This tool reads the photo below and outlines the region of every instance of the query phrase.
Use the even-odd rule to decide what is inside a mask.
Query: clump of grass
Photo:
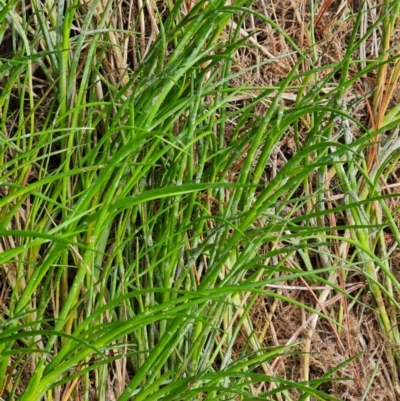
[[[363,398],[387,385],[393,398],[399,390],[398,378],[400,341],[397,323],[399,282],[391,269],[389,241],[400,244],[389,177],[396,170],[398,107],[390,107],[398,76],[398,59],[390,42],[395,28],[398,5],[386,1],[372,22],[364,9],[337,15],[337,25],[324,21],[326,8],[308,11],[300,42],[285,26],[285,8],[279,3],[273,19],[259,2],[236,1],[182,2],[117,4],[112,1],[88,3],[8,3],[0,13],[0,46],[5,55],[0,64],[1,145],[0,256],[3,307],[0,311],[0,396],[9,400],[204,400],[229,399],[326,400]],[[341,56],[328,62],[317,51],[327,45],[322,37],[344,24],[353,26],[345,37]],[[362,361],[369,350],[360,327],[355,327],[358,318],[383,336],[383,357],[376,354],[367,370],[362,370]],[[377,86],[368,117],[369,94],[358,100],[358,82],[377,70]],[[385,33],[378,57],[368,61],[362,57],[381,26]],[[279,38],[280,45],[266,50],[259,27],[268,26],[267,34]],[[372,116],[375,122],[370,128],[364,119]],[[376,105],[384,97],[384,112]],[[336,363],[320,361],[324,354]],[[273,82],[261,82],[272,73]],[[379,341],[371,335],[371,347]],[[373,386],[371,377],[381,381]]]

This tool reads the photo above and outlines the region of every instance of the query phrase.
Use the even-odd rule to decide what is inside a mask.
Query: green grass
[[[0,310],[0,396],[5,400],[35,401],[40,400],[337,400],[343,396],[327,391],[337,382],[358,384],[359,398],[368,399],[372,378],[360,368],[362,352],[355,345],[351,320],[361,310],[371,310],[383,339],[383,358],[393,397],[399,391],[400,335],[397,323],[399,282],[394,275],[385,233],[400,245],[395,194],[385,190],[398,162],[397,139],[400,108],[390,103],[397,84],[388,89],[390,71],[394,83],[398,77],[398,49],[391,43],[398,9],[397,1],[378,7],[376,21],[370,22],[365,11],[347,12],[340,18],[351,26],[343,56],[331,63],[321,62],[313,24],[318,8],[312,10],[306,33],[315,46],[301,46],[277,22],[256,11],[251,1],[199,1],[190,11],[184,1],[168,1],[157,9],[148,3],[134,13],[130,31],[121,22],[121,4],[72,2],[25,3],[1,0],[0,45],[6,56],[0,59],[0,139],[1,185],[0,213],[2,306]],[[262,26],[269,26],[288,47],[281,55],[242,66],[238,55],[250,55],[258,49],[239,30],[253,18]],[[334,334],[342,360],[315,375],[312,360],[315,353],[313,335],[323,324]],[[305,317],[299,331],[286,342],[272,342],[274,305],[289,305]],[[360,103],[372,95],[351,97],[361,79],[377,72],[377,88],[372,99],[373,126],[355,111]],[[270,85],[258,84],[253,77],[274,62],[289,65],[289,72]],[[385,35],[377,57],[364,60],[360,55],[381,28]],[[270,306],[271,322],[261,326],[253,317],[261,300]],[[308,298],[285,291],[284,285],[306,287]],[[301,361],[300,373],[290,376],[292,360]],[[140,32],[140,14],[150,20],[150,8],[153,20]],[[371,370],[374,378],[383,361],[375,358]],[[156,23],[159,31],[153,42],[148,38]],[[292,142],[290,153],[282,145],[290,138]],[[286,360],[285,374],[278,368]]]

